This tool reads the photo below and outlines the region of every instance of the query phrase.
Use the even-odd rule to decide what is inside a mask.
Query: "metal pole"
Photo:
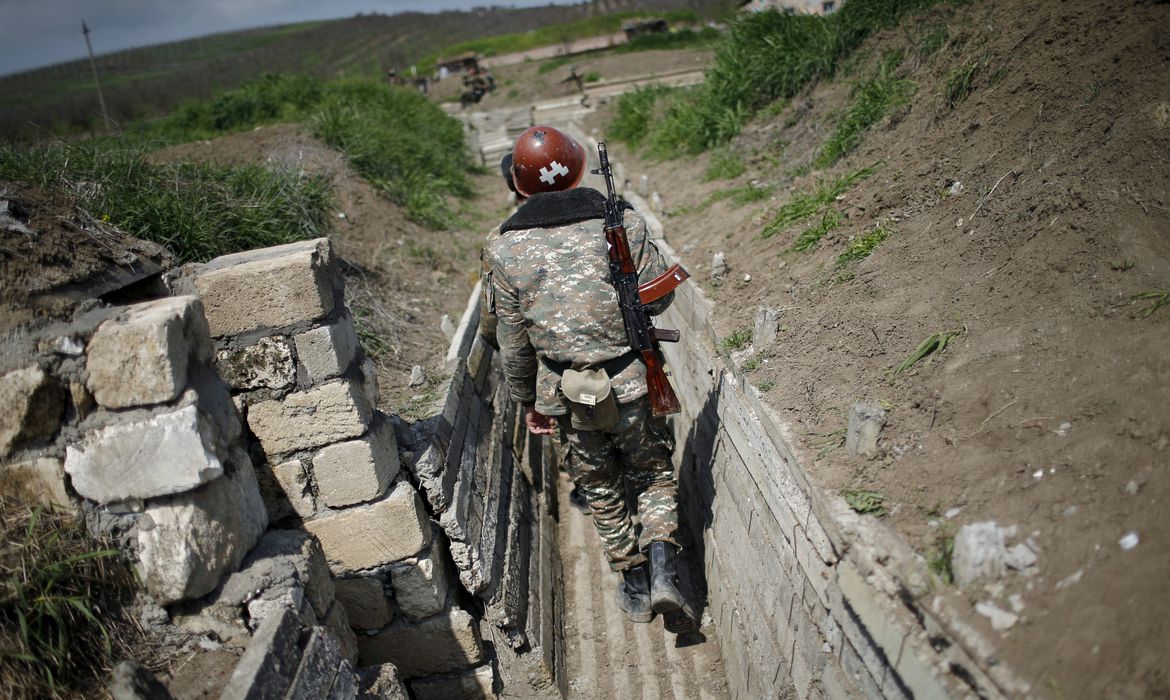
[[[83,18],[82,25],[82,30],[86,43],[98,97],[100,107],[107,131],[111,131],[112,129],[100,83],[91,44],[89,37],[90,32]]]

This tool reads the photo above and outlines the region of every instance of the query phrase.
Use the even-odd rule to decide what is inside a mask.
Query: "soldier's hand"
[[[556,418],[542,414],[537,411],[534,406],[527,406],[525,413],[525,422],[530,432],[535,435],[549,435],[554,434],[554,429],[556,426]]]

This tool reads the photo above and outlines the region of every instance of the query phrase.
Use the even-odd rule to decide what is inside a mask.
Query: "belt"
[[[636,360],[640,357],[639,353],[632,349],[623,354],[599,364],[591,364],[586,368],[602,368],[611,379],[618,375],[626,369]],[[540,356],[541,363],[551,371],[558,375],[563,374],[565,370],[572,368],[575,363],[554,361],[544,356]]]

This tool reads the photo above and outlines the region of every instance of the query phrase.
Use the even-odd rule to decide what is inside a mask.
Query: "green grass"
[[[757,385],[758,389],[762,392],[767,392],[776,387],[775,381],[771,380],[762,380]]]
[[[1170,291],[1164,290],[1149,290],[1133,295],[1132,299],[1136,302],[1142,301],[1149,302],[1149,305],[1141,311],[1141,316],[1145,318],[1150,316],[1159,309],[1170,304]]]
[[[880,518],[888,514],[884,504],[886,499],[884,495],[878,492],[853,489],[845,489],[839,493],[852,510],[860,514],[871,515]]]
[[[750,182],[739,186],[715,191],[709,194],[696,205],[688,207],[682,207],[678,210],[678,214],[688,214],[702,212],[718,201],[731,200],[737,207],[764,200],[769,198],[774,190],[772,185],[758,185]]]
[[[582,77],[583,83],[590,83],[599,82],[602,78],[601,74],[596,71],[592,71],[585,73]]]
[[[793,225],[801,222],[819,213],[853,185],[875,173],[882,164],[876,163],[871,166],[857,170],[834,180],[823,182],[818,185],[810,192],[798,193],[781,207],[762,231],[761,237],[767,239]]]
[[[63,188],[76,194],[82,207],[94,217],[107,221],[126,233],[168,246],[180,262],[203,261],[228,253],[322,236],[328,233],[328,214],[332,199],[331,184],[326,178],[259,166],[224,167],[188,164],[155,165],[147,162],[143,150],[108,140],[34,147],[0,146],[0,178],[27,183],[48,189]]]
[[[611,139],[625,142],[635,149],[644,143],[650,130],[651,123],[656,114],[656,109],[659,99],[668,94],[673,93],[673,89],[657,84],[652,84],[623,94],[619,98],[616,106],[615,117],[609,126],[608,133]]]
[[[637,36],[628,43],[615,49],[614,53],[627,53],[651,50],[675,50],[701,48],[712,46],[720,39],[721,35],[717,30],[709,27],[704,27],[698,30],[685,28],[672,32],[657,34],[645,34]]]
[[[574,59],[569,56],[562,56],[547,60],[541,63],[537,70],[537,75],[543,75],[569,64]]]
[[[960,104],[975,90],[977,78],[987,69],[990,58],[985,55],[970,60],[949,71],[944,82],[943,95],[943,105],[947,111],[953,110]]]
[[[83,522],[67,513],[27,505],[35,499],[27,494],[21,481],[5,476],[0,485],[0,683],[6,697],[78,697],[102,683],[116,654],[124,652],[111,634],[111,624],[120,614],[121,605],[132,595],[133,575],[115,550],[103,548],[88,538]]]
[[[869,256],[877,246],[892,234],[892,229],[883,224],[879,224],[874,229],[850,242],[845,251],[837,256],[836,265],[841,267],[853,262],[859,261]]]
[[[823,236],[835,228],[843,220],[843,215],[833,209],[826,209],[819,223],[802,232],[790,248],[793,252],[806,252],[815,248]]]
[[[702,181],[707,182],[715,180],[722,180],[733,179],[744,173],[746,169],[745,165],[739,155],[733,150],[726,148],[713,153],[703,174]]]
[[[959,330],[942,331],[932,334],[922,341],[916,349],[900,364],[891,371],[889,378],[891,382],[895,376],[908,370],[920,361],[929,357],[928,362],[943,352],[953,339],[964,332],[964,328]]]
[[[750,327],[745,327],[734,330],[721,340],[721,346],[724,351],[733,351],[741,349],[747,346],[752,341],[753,332]]]
[[[954,581],[954,576],[952,562],[954,547],[954,536],[945,536],[938,539],[934,547],[928,552],[927,559],[928,569],[935,574],[944,585],[951,585]]]
[[[873,76],[856,84],[853,91],[853,101],[836,126],[832,135],[822,144],[819,154],[813,163],[814,167],[825,168],[833,165],[841,158],[854,150],[860,142],[865,132],[891,112],[907,103],[917,90],[917,84],[909,80],[895,78],[893,74],[902,60],[900,54],[895,54],[885,61]]]
[[[814,80],[832,74],[838,65],[870,33],[896,23],[904,13],[928,7],[936,0],[850,0],[837,12],[826,16],[788,15],[775,11],[752,13],[733,22],[722,40],[718,42],[713,63],[702,86],[675,94],[647,140],[658,157],[671,157],[698,153],[726,142],[738,133],[747,118],[778,100],[792,97]]]

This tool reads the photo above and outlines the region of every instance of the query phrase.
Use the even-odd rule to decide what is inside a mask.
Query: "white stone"
[[[1130,550],[1136,547],[1139,543],[1139,534],[1135,531],[1131,531],[1123,536],[1119,541],[1120,547],[1124,550]]]
[[[210,340],[201,302],[196,297],[186,296],[161,299],[129,307],[124,314],[102,323],[88,344],[87,355],[88,387],[100,405],[114,409],[163,403],[173,400],[181,394],[187,385],[189,367],[211,356]]]
[[[1000,609],[990,602],[981,602],[976,604],[975,608],[978,613],[990,619],[993,629],[1000,631],[1009,629],[1017,623],[1019,619],[1017,615]]]
[[[320,516],[304,523],[305,529],[318,537],[333,575],[341,575],[386,565],[392,562],[414,556],[430,544],[431,534],[429,521],[419,498],[410,484],[400,481],[385,498],[368,505],[358,506]]]
[[[717,278],[722,276],[727,273],[728,267],[725,254],[723,251],[719,251],[714,254],[712,262],[712,268],[711,272],[712,276]]]
[[[248,424],[267,454],[273,455],[322,446],[336,441],[354,438],[365,433],[372,413],[363,393],[348,380],[331,382],[307,391],[291,393],[282,400],[265,401],[250,406],[247,418]]]
[[[5,374],[0,380],[0,457],[5,457],[22,445],[46,440],[54,435],[60,426],[65,406],[66,396],[64,389],[40,368],[33,366]]]
[[[296,459],[276,465],[272,469],[276,482],[282,490],[292,511],[298,516],[302,518],[310,517],[315,513],[317,508],[315,499],[310,487],[306,466],[303,460]]]
[[[194,491],[150,501],[138,523],[138,571],[147,591],[160,603],[164,605],[200,597],[214,590],[223,575],[236,569],[267,526],[267,515],[262,502],[251,464],[245,461],[234,467],[232,472]]]
[[[441,553],[440,542],[436,538],[426,556],[412,558],[393,564],[391,568],[391,582],[399,609],[413,618],[422,619],[441,612],[446,606],[450,576]]]
[[[222,437],[217,426],[194,405],[185,406],[144,419],[114,425],[88,433],[79,444],[67,446],[65,467],[78,494],[101,503],[137,498],[147,498],[186,491],[218,478],[224,471],[220,456],[223,448]]]
[[[308,383],[315,384],[339,376],[344,373],[355,358],[358,345],[357,338],[351,317],[346,315],[332,324],[320,327],[294,336],[299,366],[304,370]]]
[[[886,412],[882,407],[862,402],[855,402],[850,408],[848,414],[848,422],[845,445],[847,452],[850,456],[859,456],[874,457],[878,452],[877,444],[880,433],[886,422]]]
[[[754,347],[761,350],[766,349],[772,345],[776,339],[779,325],[780,311],[775,308],[761,305],[757,307],[757,311],[754,322],[752,342]]]
[[[289,386],[295,381],[296,371],[289,342],[285,336],[263,337],[253,345],[237,350],[224,349],[216,353],[216,368],[227,383],[235,389],[246,390],[262,388],[281,389]]]
[[[425,385],[427,381],[427,377],[425,371],[421,365],[414,365],[411,370],[409,381],[409,386],[413,388],[418,388]]]
[[[313,458],[313,472],[318,488],[317,497],[330,507],[336,508],[373,500],[381,496],[399,471],[400,467],[396,441],[393,428],[387,420],[379,420],[371,428],[369,433],[362,438],[334,444],[321,449]]]
[[[221,337],[266,328],[277,328],[316,320],[330,314],[335,304],[333,289],[333,255],[327,238],[312,240],[234,254],[215,259],[203,267],[194,279],[194,285],[204,303],[206,315],[213,337]]]
[[[956,582],[961,588],[982,577],[998,577],[1005,572],[1005,532],[993,521],[963,525],[956,534],[952,559],[952,566]]]
[[[1004,560],[1006,565],[1013,570],[1022,571],[1037,564],[1038,558],[1035,552],[1027,544],[1019,543],[1008,549],[1005,554]]]

